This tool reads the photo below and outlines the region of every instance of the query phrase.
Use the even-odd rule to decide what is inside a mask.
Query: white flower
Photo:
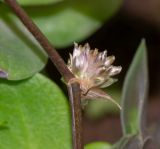
[[[109,86],[114,83],[117,79],[112,78],[112,77],[120,72],[122,68],[121,66],[114,66],[112,65],[115,59],[115,57],[113,56],[107,56],[107,51],[102,52],[98,52],[98,49],[91,50],[89,45],[88,43],[83,46],[79,45],[76,43],[75,42],[74,47],[73,55],[70,54],[70,58],[68,62],[68,67],[73,74],[75,75],[76,79],[80,84],[80,85],[82,92],[82,98],[84,99],[93,98],[92,95],[94,94],[94,98],[95,97],[95,93],[92,91],[98,90],[101,92],[99,89],[100,88],[104,88]],[[112,98],[110,96],[106,94],[108,98]],[[99,94],[96,98],[98,98],[98,96],[101,98]],[[104,94],[103,97],[104,99]]]

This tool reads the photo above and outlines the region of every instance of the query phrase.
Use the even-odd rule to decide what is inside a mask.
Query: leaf
[[[143,39],[136,53],[129,69],[125,78],[122,95],[122,112],[121,114],[123,131],[124,135],[131,134],[135,134],[140,133],[141,137],[142,136],[144,135],[146,126],[145,125],[145,118],[146,120],[145,113],[145,108],[146,100],[148,93],[148,77],[147,58],[147,53],[146,49],[145,42]]]
[[[74,41],[78,42],[88,37],[98,29],[102,26],[103,23],[114,15],[120,7],[122,3],[122,0],[96,0],[92,1],[88,0],[67,0],[62,2],[55,5],[44,6],[40,7],[28,7],[25,9],[43,32],[54,45],[56,47],[65,47],[71,44],[73,44]]]
[[[112,146],[108,143],[104,142],[95,142],[93,143],[87,144],[85,147],[85,149],[110,149],[111,147]]]
[[[43,5],[46,4],[44,5],[51,4],[52,4],[63,1],[64,0],[16,0],[22,5]]]
[[[40,74],[36,74],[36,75],[29,79],[22,81],[16,81],[0,80],[0,120],[3,124],[4,129],[0,129],[0,149],[71,149],[71,141],[70,118],[68,102],[63,94],[56,84],[53,83],[49,80]]]
[[[47,56],[39,46],[32,36],[18,20],[15,16],[10,13],[9,12],[7,8],[1,3],[0,6],[0,58],[0,76],[1,78],[5,78],[9,80],[19,80],[27,78],[40,71],[45,65],[47,61]]]

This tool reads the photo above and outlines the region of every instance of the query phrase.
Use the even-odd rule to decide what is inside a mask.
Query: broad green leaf
[[[13,14],[9,13],[8,9],[1,3],[0,6],[0,77],[5,78],[11,80],[19,80],[30,77],[31,76],[39,71],[44,67],[46,62],[47,62],[47,57],[43,50],[39,47],[37,42],[36,42],[32,36],[18,20]]]
[[[111,145],[109,143],[103,142],[96,142],[88,144],[85,146],[85,149],[111,149]]]
[[[136,53],[129,69],[126,76],[124,83],[122,95],[122,112],[121,114],[123,131],[124,135],[129,134],[134,134],[139,133],[143,136],[145,132],[144,129],[146,128],[145,125],[145,105],[148,92],[148,77],[147,58],[147,54],[145,42],[143,39]]]
[[[29,14],[40,28],[54,45],[54,46],[59,47],[63,47],[67,46],[71,44],[75,41],[77,42],[83,40],[88,37],[98,29],[101,27],[104,22],[113,16],[115,13],[120,7],[122,3],[122,0],[96,0],[92,1],[88,0],[67,0],[62,2],[55,5],[46,6],[38,7],[27,7],[26,9]]]
[[[40,74],[36,74],[36,75],[29,79],[21,81],[16,81],[0,80],[0,120],[1,124],[0,129],[0,149],[71,149],[71,142],[70,117],[68,103],[65,97],[60,89],[56,85],[46,78]]]
[[[17,0],[20,4],[25,5],[45,5],[43,4],[47,5],[48,4],[52,4],[63,1],[64,0]]]

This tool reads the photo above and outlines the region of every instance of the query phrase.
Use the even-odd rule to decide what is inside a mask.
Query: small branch
[[[68,86],[68,90],[69,94],[72,107],[72,134],[73,138],[72,136],[73,148],[76,149],[83,149],[82,138],[82,119],[81,102],[81,97],[80,99],[81,95],[80,88],[79,84],[75,82],[76,83],[73,83],[69,85]]]
[[[74,78],[74,75],[70,72],[62,58],[59,55],[47,38],[45,36],[35,24],[27,14],[24,10],[16,1],[17,0],[5,0],[5,1],[10,7],[16,15],[30,32],[35,38],[44,49],[47,53],[50,58],[58,70],[64,78],[67,83],[71,78]]]
[[[66,82],[69,82],[70,79],[74,78],[74,75],[71,73],[63,60],[59,55],[52,45],[45,36],[40,30],[34,23],[23,9],[16,1],[17,0],[5,0],[5,1],[10,7],[16,15],[21,21],[25,26],[32,34],[39,43],[47,53],[50,58],[56,67],[63,77]],[[70,98],[71,109],[72,113],[72,131],[73,145],[73,149],[83,149],[82,140],[82,125],[81,106],[81,92],[79,84],[75,82],[69,85],[68,86],[68,90]]]

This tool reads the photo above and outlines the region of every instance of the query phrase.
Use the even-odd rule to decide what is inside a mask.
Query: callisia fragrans
[[[74,45],[73,55],[70,54],[70,57],[68,61],[68,65],[67,65],[71,72],[74,74],[75,78],[71,79],[70,82],[75,81],[79,82],[81,91],[81,97],[82,101],[85,101],[91,99],[96,99],[109,100],[116,104],[120,109],[120,105],[109,95],[104,91],[101,89],[109,86],[118,80],[112,77],[120,73],[122,68],[121,66],[114,66],[112,65],[115,59],[115,56],[107,56],[107,51],[99,52],[98,49],[93,49],[95,50],[90,49],[90,47],[88,43],[83,46],[76,43]]]

